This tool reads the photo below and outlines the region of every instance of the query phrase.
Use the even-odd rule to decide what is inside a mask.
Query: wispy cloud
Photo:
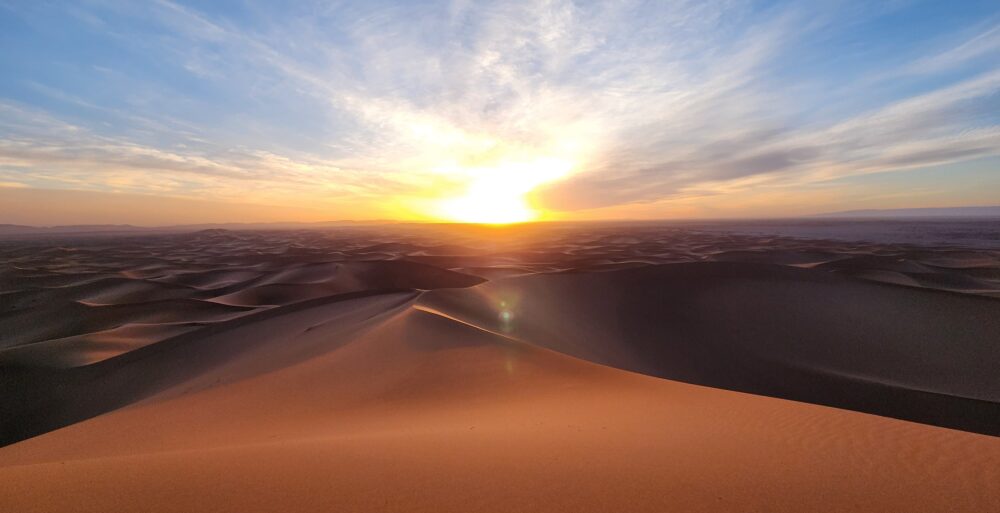
[[[433,189],[461,186],[461,178],[438,173],[441,167],[482,165],[502,159],[567,154],[577,163],[571,176],[540,191],[539,198],[548,208],[571,210],[599,208],[768,186],[795,187],[851,176],[956,162],[1000,153],[998,40],[996,25],[970,24],[959,38],[945,33],[935,50],[897,60],[859,50],[856,42],[875,47],[882,43],[864,24],[890,14],[857,4],[778,4],[762,7],[751,2],[577,2],[554,0],[528,2],[334,3],[280,10],[261,3],[236,13],[162,0],[149,4],[91,2],[75,8],[75,37],[98,40],[107,53],[71,65],[77,81],[25,76],[0,107],[0,181],[46,186],[292,201],[376,203],[385,198],[421,197]],[[45,13],[15,8],[26,24]]]

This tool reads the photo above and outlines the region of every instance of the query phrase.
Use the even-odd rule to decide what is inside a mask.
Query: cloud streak
[[[484,166],[506,159],[570,155],[576,164],[570,176],[539,191],[537,198],[546,208],[568,212],[767,187],[798,187],[853,176],[959,162],[1000,153],[998,43],[996,27],[976,20],[936,38],[920,52],[901,59],[872,57],[873,50],[902,51],[878,38],[879,23],[891,22],[894,10],[871,11],[863,4],[777,4],[764,7],[751,2],[575,2],[555,0],[528,2],[318,3],[282,11],[255,4],[241,12],[221,12],[162,0],[149,5],[106,2],[78,5],[69,32],[103,50],[91,56],[39,55],[37,59],[68,60],[66,76],[28,76],[4,92],[0,130],[0,181],[34,186],[149,192],[229,199],[250,197],[273,203],[307,201],[314,205],[349,205],[383,215],[379,203],[462,188],[463,178],[439,172],[450,166]],[[27,27],[49,13],[20,6],[13,12]]]

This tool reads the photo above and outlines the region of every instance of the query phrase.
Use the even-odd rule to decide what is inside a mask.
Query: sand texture
[[[49,238],[0,243],[0,511],[234,511],[686,511],[823,511],[994,512],[1000,506],[1000,250],[849,242],[712,232],[658,226],[539,226],[512,227],[404,226],[267,232],[214,230],[179,234]]]

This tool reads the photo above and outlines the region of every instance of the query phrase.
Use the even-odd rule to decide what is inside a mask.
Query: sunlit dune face
[[[490,167],[455,168],[446,171],[452,174],[467,175],[469,182],[464,194],[457,197],[446,198],[438,202],[436,215],[441,218],[457,222],[495,224],[515,223],[536,220],[541,213],[529,204],[526,196],[538,186],[561,179],[569,174],[573,167],[573,163],[565,159],[546,157],[527,161],[506,162]]]

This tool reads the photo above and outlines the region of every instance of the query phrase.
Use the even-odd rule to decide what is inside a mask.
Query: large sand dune
[[[518,233],[412,228],[404,232],[239,232],[13,244],[0,249],[7,263],[0,276],[0,435],[0,509],[15,511],[1000,511],[1000,438],[977,433],[999,434],[1000,307],[996,252],[709,234],[675,230],[526,228]],[[885,276],[913,278],[916,283],[895,284]]]
[[[1000,303],[994,299],[868,283],[818,270],[752,263],[704,262],[639,267],[602,273],[558,273],[506,279],[469,289],[436,291],[421,298],[421,306],[487,329],[594,362],[646,374],[717,387],[776,396],[1000,435],[1000,382],[997,378],[1000,345],[984,341],[1000,341]]]

